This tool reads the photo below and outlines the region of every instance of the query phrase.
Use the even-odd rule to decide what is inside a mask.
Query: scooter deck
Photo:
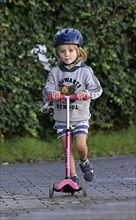
[[[66,180],[62,180],[54,189],[54,191],[59,192],[61,191],[64,192],[68,193],[69,192],[74,194],[74,192],[82,190],[82,187],[79,187],[77,184],[77,183],[70,179],[64,179]]]

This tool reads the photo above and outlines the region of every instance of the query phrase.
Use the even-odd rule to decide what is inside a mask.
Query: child
[[[88,133],[89,124],[89,120],[91,116],[89,109],[90,104],[91,100],[98,98],[102,93],[102,89],[100,84],[98,80],[93,73],[92,69],[84,64],[87,59],[87,55],[83,49],[83,38],[81,34],[78,30],[71,28],[65,28],[60,30],[55,34],[54,41],[54,46],[56,49],[56,55],[59,61],[57,66],[53,67],[50,72],[44,88],[44,95],[47,96],[50,92],[54,101],[54,113],[55,127],[57,131],[58,139],[60,139],[65,151],[65,139],[66,117],[66,105],[65,101],[59,101],[60,94],[77,94],[78,100],[70,103],[70,119],[71,133],[75,140],[75,144],[79,154],[80,160],[80,167],[83,173],[84,179],[90,182],[94,179],[94,175],[92,167],[90,162],[88,159],[88,150],[86,142],[87,137]],[[71,179],[79,185],[79,177],[77,176],[75,162],[71,146],[70,161]],[[87,94],[91,98],[87,100],[82,100]]]

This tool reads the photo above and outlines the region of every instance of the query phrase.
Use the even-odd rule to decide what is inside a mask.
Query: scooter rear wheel
[[[87,195],[86,188],[86,184],[84,178],[82,180],[82,188],[83,196],[86,197]]]
[[[52,198],[53,198],[54,190],[55,184],[53,179],[51,179],[49,189],[49,197]]]

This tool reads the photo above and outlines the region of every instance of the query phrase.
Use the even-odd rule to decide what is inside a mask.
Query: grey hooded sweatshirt
[[[72,124],[76,124],[76,123],[89,120],[91,116],[90,111],[90,101],[96,99],[101,96],[102,92],[102,88],[99,81],[93,73],[93,70],[82,62],[80,60],[73,68],[69,69],[65,66],[63,64],[59,64],[58,66],[53,67],[48,76],[44,89],[44,94],[46,98],[49,93],[52,93],[54,90],[59,91],[64,94],[76,94],[82,91],[86,91],[86,92],[90,99],[86,100],[77,100],[73,102],[70,103],[70,123]],[[65,101],[60,101],[56,100],[53,102],[54,106],[54,119],[56,122],[60,122],[65,123],[66,121],[66,105]]]

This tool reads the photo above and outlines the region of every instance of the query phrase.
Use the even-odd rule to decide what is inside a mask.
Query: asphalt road
[[[84,197],[82,191],[77,192],[73,195],[60,192],[54,192],[53,198],[49,198],[49,189],[50,181],[53,176],[55,185],[64,179],[65,171],[64,162],[46,162],[38,163],[20,164],[0,166],[1,172],[1,177],[0,181],[1,189],[1,220],[58,220],[74,220],[78,219],[87,220],[136,220],[136,156],[120,156],[118,157],[98,158],[92,159],[92,162],[96,176],[96,180],[91,183],[86,183],[87,197]],[[77,170],[80,177],[82,180],[82,174],[78,165],[78,161],[76,160]]]

